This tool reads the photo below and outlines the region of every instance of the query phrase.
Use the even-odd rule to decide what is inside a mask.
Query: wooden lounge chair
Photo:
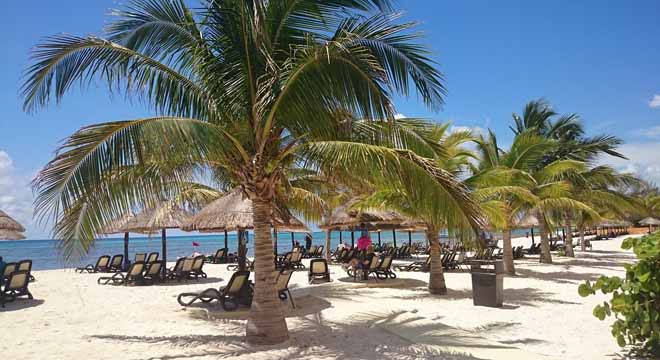
[[[281,300],[289,299],[291,304],[294,309],[296,308],[294,303],[293,298],[288,287],[291,277],[294,271],[289,269],[290,270],[283,270],[277,275],[275,283],[276,290],[278,291],[278,295]]]
[[[240,304],[251,305],[253,292],[253,288],[249,280],[250,272],[246,271],[236,271],[232,276],[226,286],[219,289],[210,288],[198,293],[182,293],[178,295],[177,300],[181,306],[189,306],[198,300],[205,303],[208,303],[214,300],[218,300],[225,311],[232,311],[237,309]],[[188,301],[186,298],[190,298]]]
[[[109,265],[111,259],[109,255],[101,255],[97,260],[96,265],[88,264],[83,267],[78,267],[74,270],[81,273],[86,271],[86,272],[90,273],[105,272],[109,272]]]
[[[176,264],[174,268],[169,272],[168,277],[170,279],[176,279],[179,281],[189,278],[192,270],[195,259],[186,257],[184,258],[178,259]]]
[[[395,280],[396,275],[391,269],[393,257],[394,256],[388,255],[383,257],[374,272],[377,278],[383,280],[389,277]]]
[[[151,252],[147,257],[145,262],[148,264],[158,261],[159,255],[159,253],[157,252]]]
[[[20,271],[28,271],[29,275],[29,281],[32,282],[36,280],[32,274],[31,275],[32,264],[32,260],[26,259],[28,260],[22,260],[17,263],[17,270]]]
[[[2,275],[2,279],[3,281],[8,279],[10,275],[18,269],[18,263],[14,262],[10,262],[5,264],[5,268]]]
[[[122,254],[118,254],[113,256],[108,267],[108,271],[111,272],[121,272],[123,269],[123,260],[124,258]]]
[[[189,274],[189,278],[193,278],[198,279],[199,277],[206,278],[207,278],[207,274],[203,271],[203,266],[205,262],[205,256],[201,255],[200,255],[193,258],[193,263]]]
[[[430,255],[423,261],[417,261],[407,265],[401,265],[393,267],[397,270],[402,271],[421,271],[425,272],[429,270],[430,268],[431,261],[431,257]]]
[[[316,280],[321,279],[327,282],[331,281],[330,280],[330,275],[328,265],[325,259],[314,259],[310,261],[308,277],[308,281],[310,284]]]
[[[144,273],[144,280],[146,284],[152,284],[156,282],[161,282],[163,279],[161,274],[163,266],[164,266],[162,261],[155,261],[147,264]]]
[[[30,292],[29,293],[28,287],[30,274],[29,271],[23,270],[16,270],[10,273],[4,286],[4,289],[0,289],[0,303],[3,308],[5,307],[5,303],[13,301],[20,296],[27,296],[29,300],[34,298]]]
[[[223,263],[227,263],[228,262],[227,253],[227,249],[225,248],[221,248],[216,251],[214,255],[209,256],[205,259],[208,261],[215,264]]]
[[[146,265],[144,262],[135,262],[130,265],[126,274],[119,272],[116,273],[111,276],[101,277],[97,280],[97,283],[103,285],[112,284],[110,285],[115,285],[144,284],[144,272]]]

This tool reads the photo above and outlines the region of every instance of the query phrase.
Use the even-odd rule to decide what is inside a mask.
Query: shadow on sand
[[[0,306],[0,313],[4,312],[8,312],[20,310],[34,307],[42,305],[46,301],[42,299],[35,299],[19,298],[11,302],[6,303],[4,308]]]

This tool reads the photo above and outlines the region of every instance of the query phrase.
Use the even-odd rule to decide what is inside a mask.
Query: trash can
[[[474,306],[502,307],[503,299],[503,261],[473,261],[471,264],[471,271],[473,298],[473,302]]]

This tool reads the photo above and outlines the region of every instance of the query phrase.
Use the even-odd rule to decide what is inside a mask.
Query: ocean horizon
[[[60,241],[51,239],[31,240],[0,241],[0,256],[7,262],[13,262],[25,259],[32,259],[34,270],[48,270],[69,268],[95,262],[100,255],[108,255],[123,254],[123,238],[98,238],[87,254],[66,260],[59,249]],[[195,252],[206,254],[212,254],[218,249],[224,247],[224,234],[206,234],[202,235],[180,235],[167,237],[167,261],[173,261],[179,257],[188,256]],[[161,239],[159,235],[154,235],[150,237],[138,236],[129,238],[129,258],[133,258],[136,253],[161,252]],[[284,254],[292,248],[291,233],[278,233],[278,254]],[[332,231],[331,236],[331,249],[335,248],[340,244],[340,235],[344,243],[351,244],[351,233],[347,231],[342,232]],[[228,233],[227,242],[230,252],[237,252],[237,233]],[[325,233],[321,231],[312,232],[313,238],[313,245],[325,245]],[[426,243],[425,233],[413,232],[410,237],[411,243]],[[382,231],[381,236],[381,244],[394,244],[393,236],[391,231]],[[396,232],[397,245],[407,244],[409,239],[407,232]],[[253,232],[249,231],[248,236],[248,257],[252,257],[254,252],[254,241]],[[293,239],[304,245],[305,233],[294,233]],[[525,236],[527,232],[523,230],[513,231],[513,237]],[[378,236],[376,232],[370,233],[373,242],[378,244]],[[441,241],[445,242],[450,241],[445,233],[441,235]],[[356,242],[359,235],[357,231],[354,236]],[[495,238],[499,238],[498,234],[493,234]],[[193,246],[193,242],[200,246]]]

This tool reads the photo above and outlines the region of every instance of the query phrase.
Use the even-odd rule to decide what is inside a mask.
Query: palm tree
[[[465,240],[474,239],[475,231],[473,218],[482,212],[475,214],[473,208],[465,207],[465,199],[470,202],[475,200],[457,198],[432,182],[418,182],[406,181],[405,177],[394,179],[381,176],[372,177],[373,187],[358,206],[394,210],[413,219],[423,222],[430,249],[431,264],[428,287],[430,293],[442,295],[447,293],[446,283],[444,279],[441,248],[439,238],[439,231],[446,227],[451,235]],[[416,132],[408,131],[409,135],[418,135],[418,139],[408,138],[407,147],[415,149],[416,153],[430,159],[441,168],[457,177],[466,167],[473,154],[461,146],[474,138],[469,131],[460,131],[449,133],[448,129],[450,124],[436,125],[413,119],[400,119],[401,122],[415,128]]]
[[[518,219],[521,215],[521,208],[538,202],[539,200],[530,190],[535,185],[532,171],[538,162],[542,160],[546,153],[556,146],[554,142],[543,138],[528,131],[521,132],[515,138],[509,149],[503,150],[498,147],[497,136],[490,130],[487,137],[481,136],[476,140],[479,163],[472,169],[473,175],[465,181],[484,200],[495,200],[498,205],[495,212],[488,212],[491,225],[503,232],[503,259],[505,272],[511,275],[515,275],[515,270],[511,240],[511,232],[515,227]],[[499,222],[496,217],[503,217]]]
[[[511,128],[516,135],[524,131],[531,131],[542,137],[558,141],[558,146],[552,151],[547,153],[537,166],[542,167],[554,161],[567,159],[590,163],[602,155],[609,155],[625,159],[626,158],[615,149],[623,142],[618,138],[608,135],[600,135],[592,137],[585,137],[585,131],[580,118],[577,114],[560,115],[557,119],[558,115],[544,99],[530,101],[524,108],[523,115],[513,114],[515,126]],[[572,215],[570,211],[564,214],[561,222],[565,223],[570,238],[572,233]],[[566,256],[574,257],[571,238],[564,242]]]
[[[112,88],[149,104],[160,116],[85,126],[68,139],[34,181],[37,216],[55,220],[55,236],[65,243],[89,243],[109,221],[132,209],[154,201],[165,193],[178,194],[182,183],[210,170],[217,181],[237,183],[252,201],[255,230],[255,295],[247,327],[248,342],[274,345],[288,338],[287,326],[272,283],[273,258],[270,225],[275,193],[284,180],[286,164],[296,161],[322,164],[330,168],[378,169],[393,177],[411,174],[405,181],[432,181],[456,199],[466,197],[465,191],[453,176],[409,150],[382,147],[375,143],[357,143],[341,136],[338,130],[345,125],[337,116],[342,110],[365,119],[387,119],[393,125],[392,93],[407,94],[413,88],[425,105],[436,111],[442,104],[445,91],[441,76],[413,28],[415,23],[400,23],[388,0],[243,0],[205,1],[201,10],[193,11],[181,0],[132,0],[106,29],[105,38],[55,35],[36,47],[23,89],[25,111],[34,111],[48,104],[53,96],[58,102],[77,83],[99,79]],[[361,126],[362,139],[379,139],[382,127]]]

